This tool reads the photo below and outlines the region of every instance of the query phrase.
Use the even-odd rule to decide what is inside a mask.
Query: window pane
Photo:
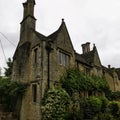
[[[63,53],[59,52],[59,64],[62,65],[62,54]]]
[[[36,102],[37,100],[37,85],[35,83],[32,87],[33,95],[33,102]]]
[[[65,60],[65,66],[69,66],[69,57],[70,56],[66,55]]]
[[[69,64],[69,56],[68,55],[61,52],[59,52],[59,64],[64,66],[68,66]]]
[[[65,65],[65,54],[62,53],[62,65],[66,66]]]
[[[36,64],[37,62],[38,54],[38,50],[37,47],[34,51],[34,60]]]

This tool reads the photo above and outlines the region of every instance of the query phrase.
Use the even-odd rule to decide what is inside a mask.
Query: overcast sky
[[[35,11],[35,16],[37,20],[36,30],[45,35],[48,35],[57,30],[61,23],[61,19],[64,18],[73,44],[76,51],[80,53],[82,53],[81,44],[85,43],[86,42],[91,42],[91,50],[95,42],[102,64],[106,66],[110,63],[112,67],[120,67],[120,0],[36,0]],[[19,40],[20,22],[22,21],[23,15],[23,8],[22,3],[26,1],[27,0],[0,0],[0,39],[2,42],[6,58],[11,57],[11,59],[13,55]],[[5,65],[5,60],[0,44],[0,66],[3,68]],[[8,42],[8,40],[12,41],[15,45],[15,46]],[[4,33],[5,37],[2,35]]]

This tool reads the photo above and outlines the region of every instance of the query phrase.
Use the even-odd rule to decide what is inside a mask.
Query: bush
[[[102,101],[98,98],[96,97],[89,97],[86,101],[85,107],[84,110],[84,117],[87,119],[91,119],[97,114],[101,112]]]
[[[100,97],[100,99],[102,102],[101,111],[102,113],[106,113],[107,109],[107,108],[109,101],[106,97]]]
[[[83,120],[83,115],[79,109],[79,111],[75,110],[76,111],[69,111],[69,112],[65,118],[64,120]]]
[[[120,98],[120,91],[115,91],[117,92],[112,92],[111,95],[111,100],[118,100],[119,102]]]
[[[93,119],[94,120],[115,120],[111,114],[105,113],[100,113],[96,115]]]
[[[43,120],[64,120],[64,119],[67,115],[70,102],[70,98],[67,92],[61,88],[59,86],[58,88],[54,88],[49,90],[48,91],[42,101],[42,110]]]
[[[113,102],[109,102],[108,107],[108,112],[114,116],[114,118],[119,118],[120,116],[120,103],[115,101],[111,101]]]

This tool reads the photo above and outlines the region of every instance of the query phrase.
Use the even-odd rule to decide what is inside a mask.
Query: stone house
[[[38,32],[37,32],[35,28],[36,24],[36,19],[34,16],[34,12],[35,0],[27,0],[24,4],[23,2],[24,12],[23,19],[21,23],[20,38],[19,42],[14,55],[13,58],[13,66],[12,79],[15,80],[27,83],[29,84],[29,86],[22,100],[21,107],[19,111],[20,115],[20,120],[40,120],[41,118],[41,114],[40,103],[46,89],[49,88],[59,82],[60,77],[64,74],[65,70],[71,67],[75,67],[80,69],[83,72],[89,75],[93,75],[100,76],[100,77],[105,76],[108,81],[109,84],[112,91],[120,90],[119,85],[118,74],[110,68],[107,68],[102,65],[99,56],[97,49],[95,45],[93,46],[93,50],[90,50],[90,43],[88,42],[82,45],[83,52],[84,53],[80,54],[75,51],[65,23],[63,18],[61,24],[57,31],[56,31],[52,34],[48,36],[45,36]]]

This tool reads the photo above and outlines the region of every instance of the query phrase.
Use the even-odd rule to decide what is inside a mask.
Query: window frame
[[[70,55],[67,54],[61,51],[59,51],[59,64],[67,67],[68,66],[70,65]]]

